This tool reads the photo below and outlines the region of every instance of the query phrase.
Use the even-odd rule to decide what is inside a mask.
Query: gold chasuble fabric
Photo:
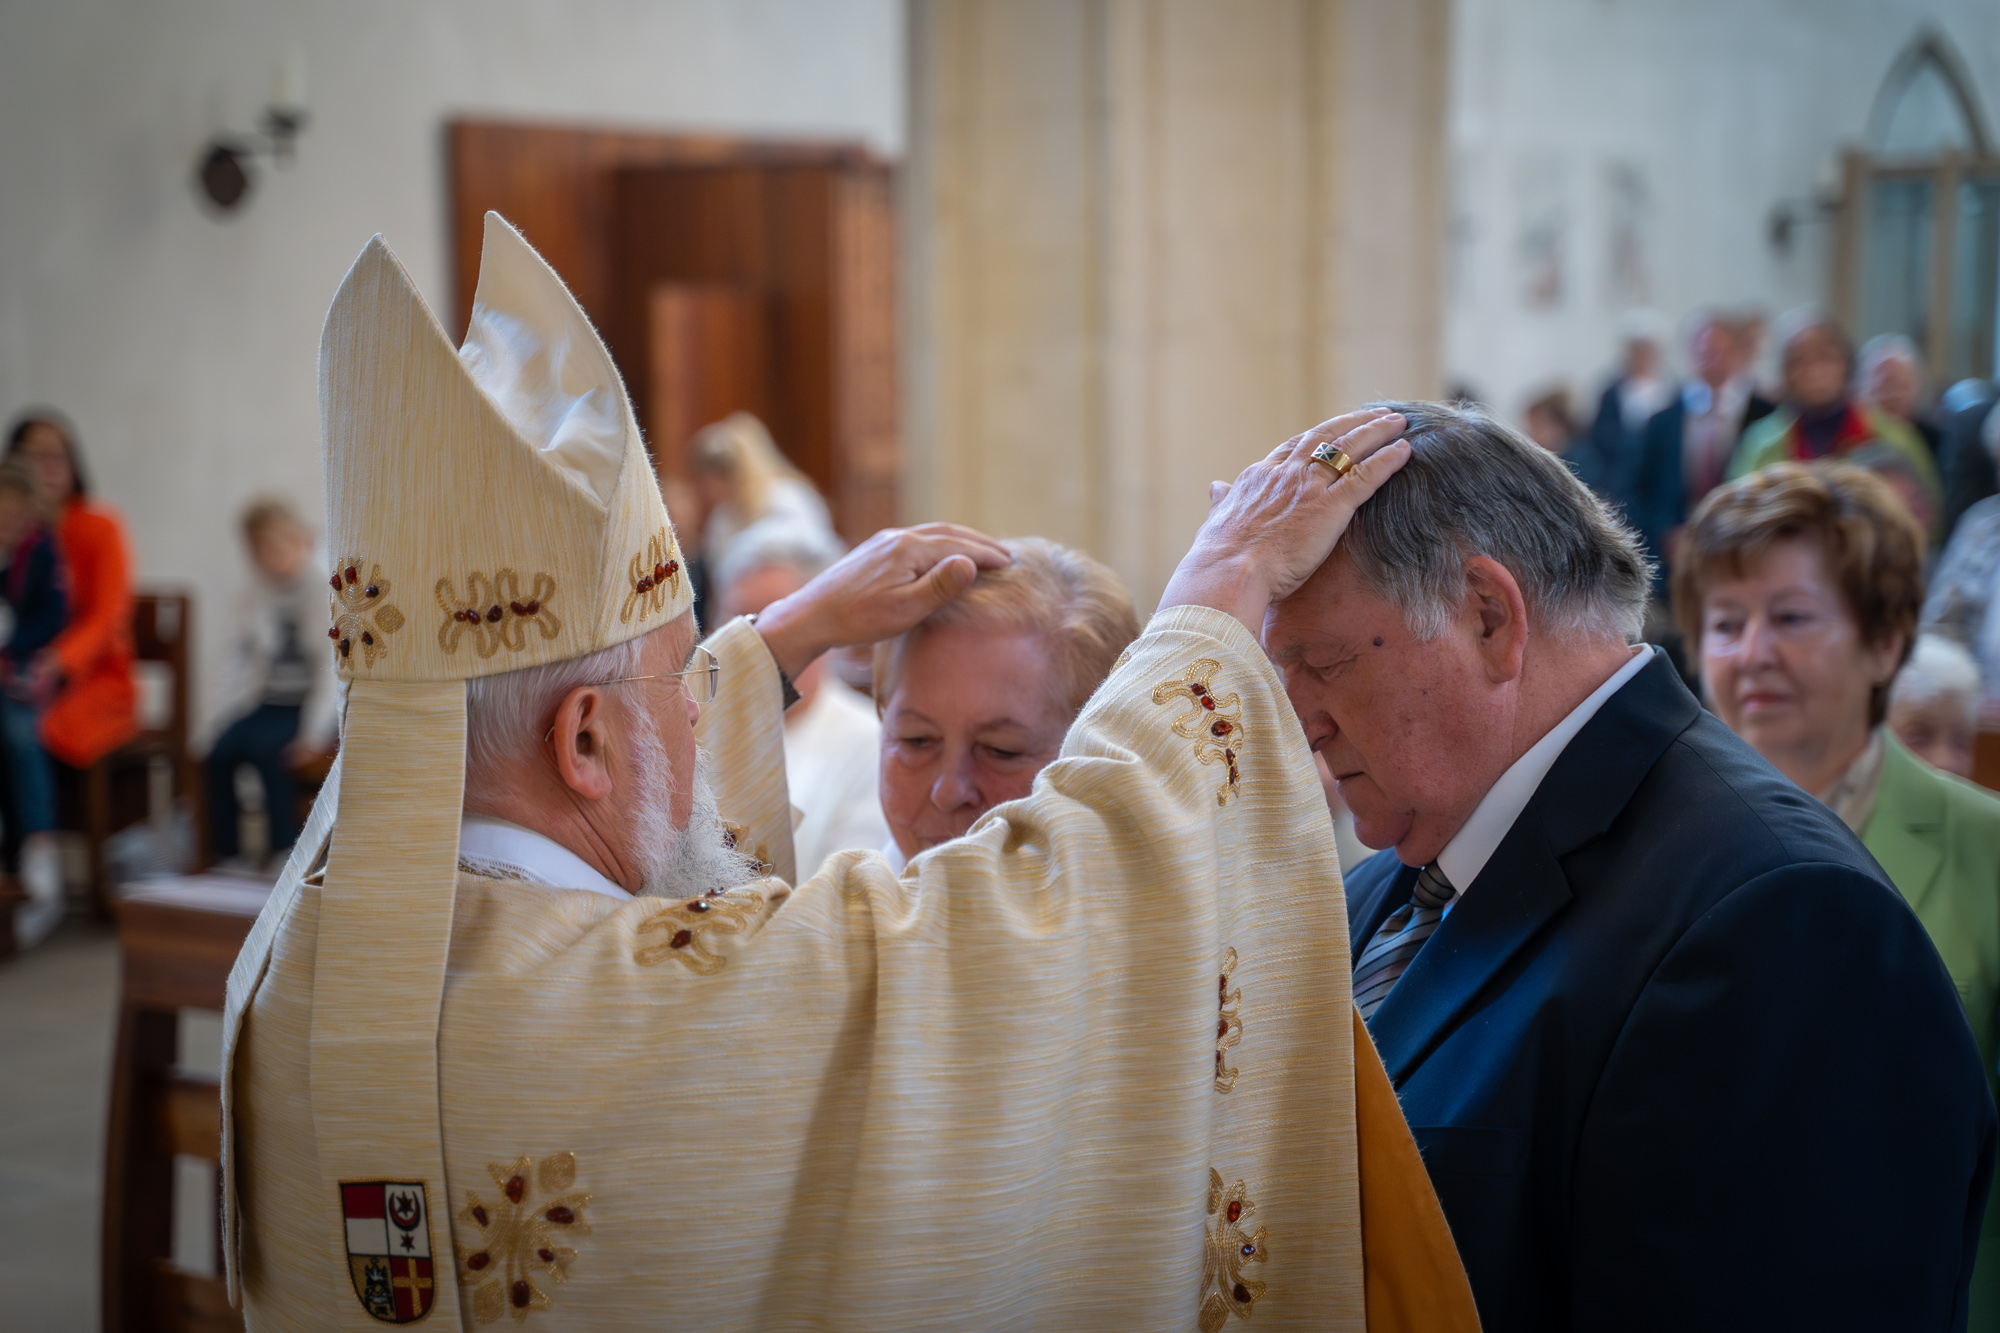
[[[224,1070],[226,1262],[251,1330],[357,1329],[416,1322],[577,1329],[1476,1329],[1469,1292],[1414,1146],[1351,1005],[1344,896],[1322,789],[1277,674],[1241,624],[1207,608],[1162,611],[1087,706],[1032,792],[895,874],[875,853],[845,852],[794,888],[778,671],[753,627],[738,620],[711,636],[723,690],[700,724],[723,812],[772,876],[691,899],[626,899],[454,872],[465,674],[417,663],[400,679],[352,661],[344,757],[231,978]],[[584,570],[538,604],[584,630],[571,655],[620,637]],[[678,555],[669,532],[654,553],[625,557],[651,512],[602,541],[618,596]],[[420,618],[410,591],[403,643],[478,632],[443,591]],[[516,574],[515,601],[555,559],[495,542],[477,557]],[[393,572],[389,560],[365,587],[431,590],[434,564]],[[496,635],[494,671],[526,664]]]

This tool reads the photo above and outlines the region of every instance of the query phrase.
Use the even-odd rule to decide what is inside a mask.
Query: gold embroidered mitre
[[[560,279],[507,222],[489,212],[474,309],[464,345],[457,350],[380,237],[371,241],[345,279],[328,315],[321,346],[321,401],[333,569],[330,637],[343,678],[403,681],[460,679],[569,658],[612,645],[672,621],[691,606],[691,588],[627,396],[607,350]]]
[[[466,679],[577,657],[663,627],[691,609],[692,593],[623,385],[603,344],[559,278],[506,222],[490,212],[468,337],[457,350],[379,236],[366,247],[337,292],[321,338],[321,405],[331,544],[329,648],[347,688],[340,756],[311,821],[232,973],[225,1060],[241,998],[252,993],[288,907],[325,846],[311,1000],[310,1085],[328,1271],[352,1280],[354,1295],[327,1311],[328,1327],[371,1328],[400,1280],[417,1316],[460,1321],[457,1285],[447,1278],[453,1239],[445,1185],[437,1067],[439,1011],[452,923],[464,778]],[[240,1216],[233,1177],[224,1185],[229,1276],[237,1281]],[[225,1173],[230,1172],[233,1088],[224,1080]],[[380,1247],[386,1208],[401,1248]]]

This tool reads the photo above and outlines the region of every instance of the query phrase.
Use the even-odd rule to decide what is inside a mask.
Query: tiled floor
[[[25,955],[0,962],[0,1202],[0,1291],[7,1293],[0,1311],[0,1328],[52,1333],[85,1333],[98,1327],[99,1194],[117,979],[117,947],[109,926],[72,918],[51,940]]]

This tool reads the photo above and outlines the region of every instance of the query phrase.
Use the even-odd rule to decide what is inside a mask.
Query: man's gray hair
[[[643,634],[605,649],[568,659],[475,678],[467,681],[467,711],[465,792],[469,801],[510,767],[532,757],[562,698],[577,687],[638,674],[643,657]]]
[[[1469,560],[1485,555],[1506,568],[1520,585],[1534,628],[1557,635],[1616,635],[1635,643],[1640,635],[1652,584],[1652,568],[1636,535],[1555,456],[1479,409],[1429,402],[1373,403],[1405,416],[1412,458],[1359,509],[1341,544],[1365,586],[1400,609],[1412,632],[1425,641],[1440,637],[1459,614],[1466,593],[1465,570]]]

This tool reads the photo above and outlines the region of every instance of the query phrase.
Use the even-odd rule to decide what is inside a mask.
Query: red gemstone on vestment
[[[490,623],[497,623],[502,617],[504,613],[502,608],[496,604],[489,608],[486,614],[486,620]]]
[[[510,1201],[519,1202],[523,1196],[525,1182],[522,1176],[517,1175],[510,1178],[504,1186],[504,1192]]]
[[[669,942],[671,948],[678,949],[685,948],[692,940],[692,933],[686,929],[681,929],[672,936]]]
[[[481,1270],[487,1266],[490,1261],[489,1255],[482,1251],[468,1256],[466,1263],[467,1267],[474,1271]],[[476,1216],[484,1210],[475,1210]],[[484,1224],[484,1218],[480,1217],[481,1223]]]
[[[1229,979],[1226,973],[1219,977],[1219,1003],[1226,1003],[1228,983]]]
[[[349,639],[343,637],[339,641],[339,651],[344,658],[349,655],[351,650],[351,644]]]
[[[1232,723],[1225,719],[1219,719],[1211,725],[1211,733],[1217,736],[1227,736],[1233,729]]]
[[[538,613],[540,604],[538,599],[531,599],[527,604],[526,615],[533,616]]]
[[[517,1280],[512,1284],[511,1293],[511,1300],[513,1305],[518,1308],[524,1308],[529,1304],[531,1296],[531,1288],[526,1280]]]
[[[553,1263],[555,1258],[553,1250],[545,1247],[537,1250],[538,1257],[545,1263]]]
[[[546,1216],[549,1221],[561,1225],[566,1225],[571,1223],[576,1219],[573,1211],[569,1206],[557,1205],[547,1210]]]
[[[373,646],[374,640],[372,632],[364,631],[362,638],[364,645]]]
[[[330,627],[328,631],[328,636],[330,640],[337,640],[339,636],[339,632],[337,627]]]
[[[699,913],[707,913],[710,909],[710,904],[702,899],[691,900],[687,905],[687,909]]]
[[[488,1214],[482,1206],[475,1205],[471,1210],[472,1215],[478,1224],[483,1228],[487,1226],[489,1222]],[[483,1266],[486,1257],[482,1254],[474,1257],[481,1262],[473,1266]]]
[[[1225,1038],[1229,1031],[1229,1022],[1227,1019],[1219,1020],[1217,1032],[1218,1038]]]
[[[678,572],[679,566],[678,561],[669,561],[665,566],[666,575],[670,576]]]
[[[358,581],[358,572],[354,566],[350,565],[344,569],[343,573],[346,583],[352,585]]]
[[[1204,694],[1200,696],[1202,705],[1207,710],[1214,711],[1216,706],[1212,698]]]
[[[341,588],[341,579],[340,575],[337,571],[330,579],[330,584],[333,589],[337,591]]]
[[[364,589],[364,596],[371,599],[379,596],[380,592],[379,585],[371,584]]]
[[[509,603],[509,608],[516,616],[525,616],[529,613],[524,604],[518,601],[514,601]]]
[[[1248,1290],[1239,1282],[1234,1286],[1232,1294],[1237,1302],[1247,1304],[1251,1301],[1251,1296]]]
[[[1241,1247],[1241,1253],[1245,1256],[1253,1256],[1257,1250],[1255,1244],[1246,1244]]]
[[[1193,682],[1189,686],[1190,693],[1197,698],[1201,698],[1207,694],[1207,690],[1204,685],[1198,682]]]
[[[1237,1222],[1240,1218],[1242,1210],[1242,1205],[1240,1201],[1232,1201],[1227,1205],[1226,1212],[1227,1220],[1232,1223]]]

